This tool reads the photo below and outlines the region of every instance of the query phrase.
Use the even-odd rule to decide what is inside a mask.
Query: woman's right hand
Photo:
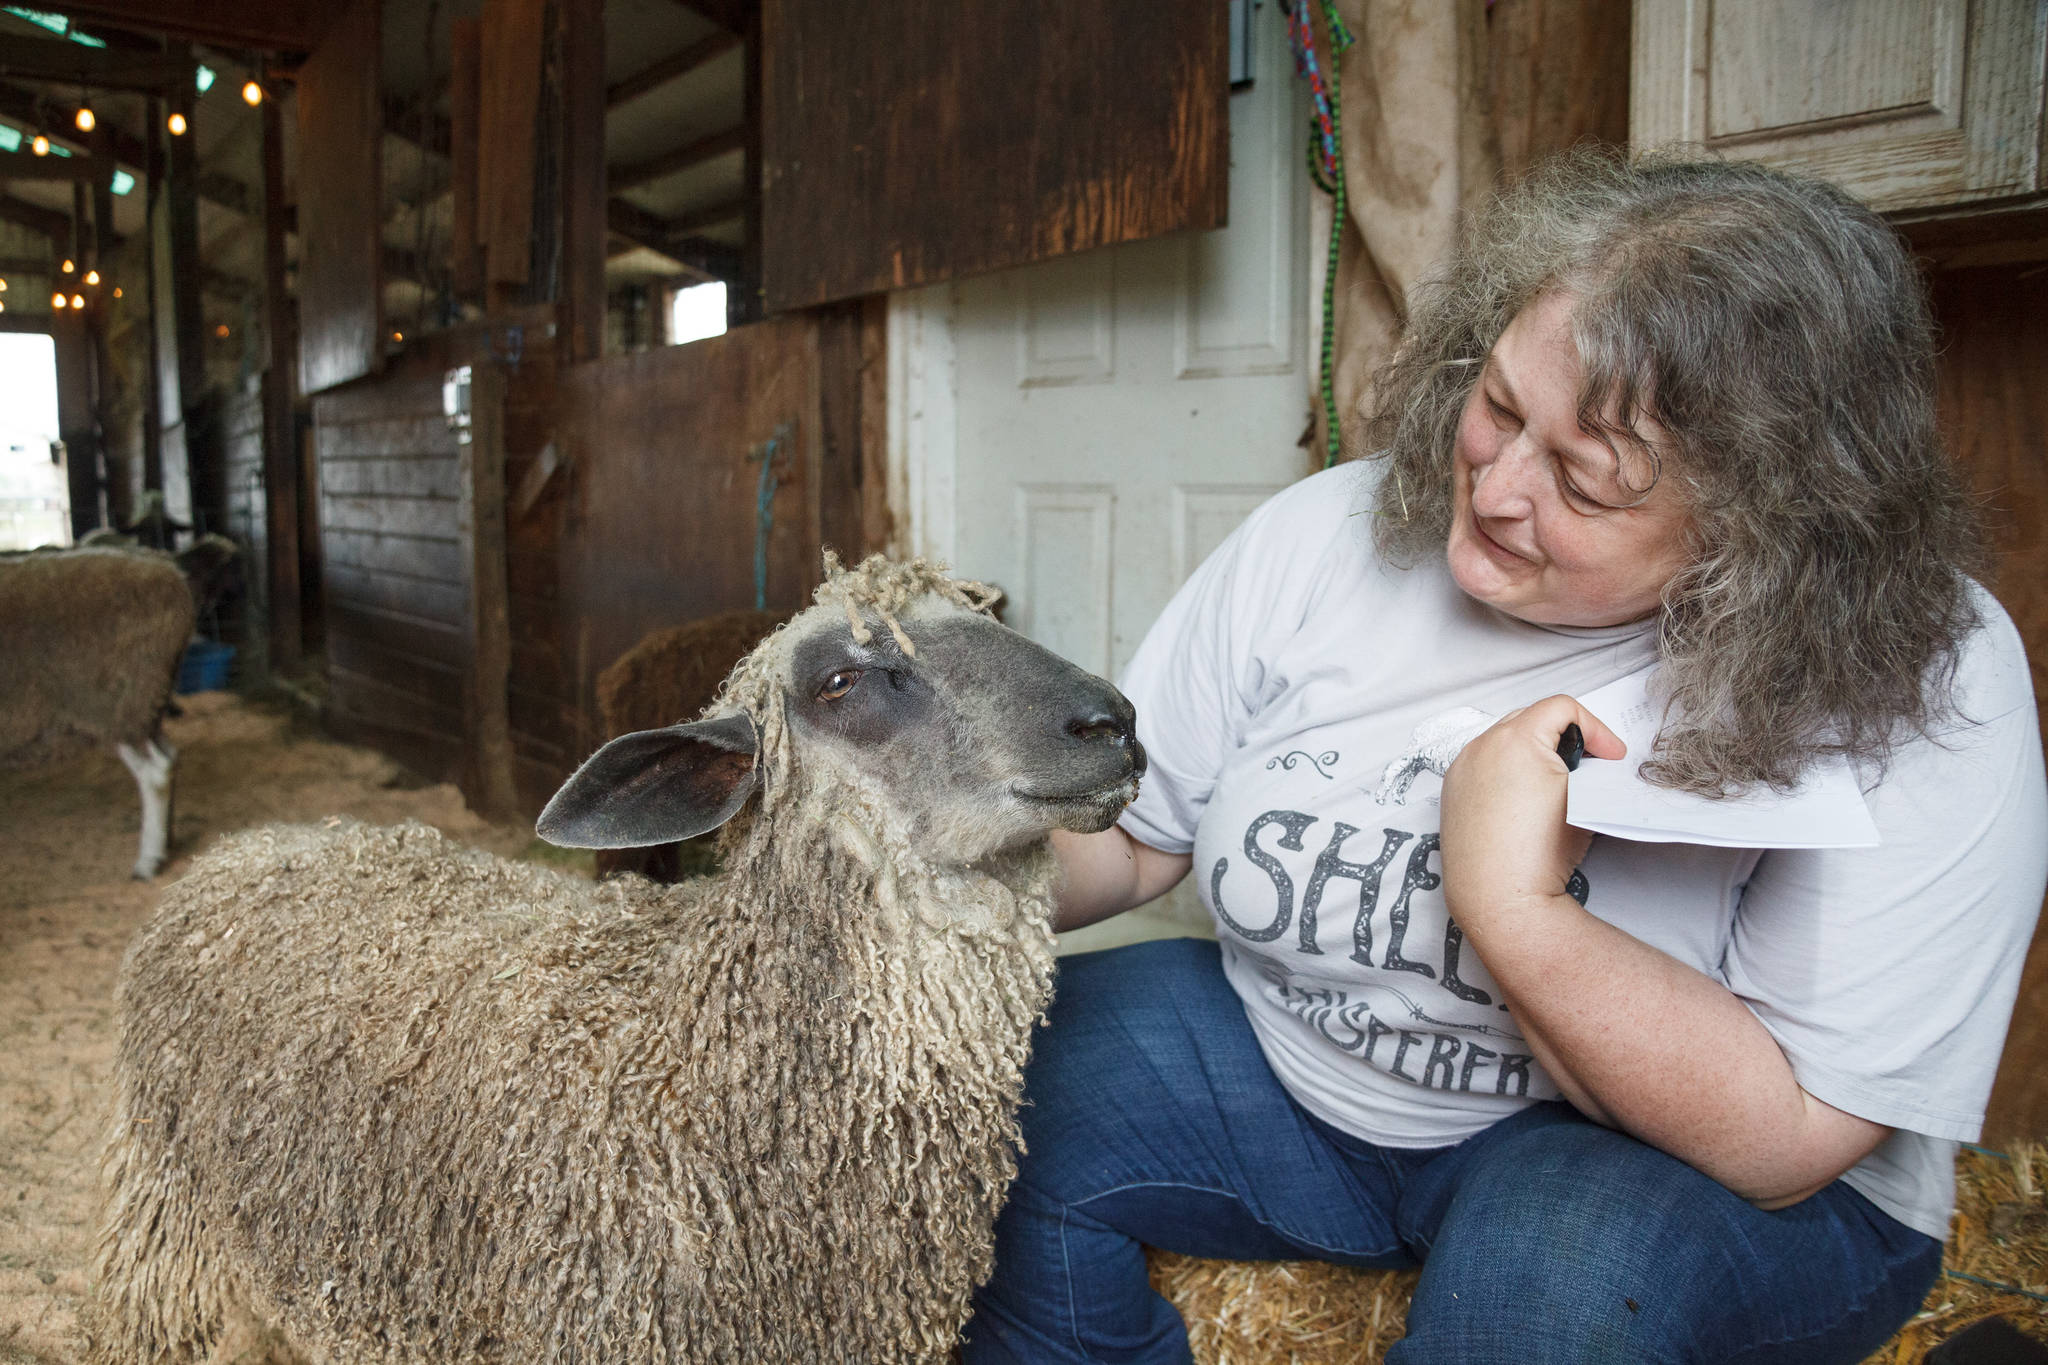
[[[1192,863],[1191,854],[1169,854],[1141,843],[1116,824],[1092,835],[1055,830],[1050,837],[1063,874],[1054,926],[1056,932],[1078,929],[1164,895],[1186,875]]]

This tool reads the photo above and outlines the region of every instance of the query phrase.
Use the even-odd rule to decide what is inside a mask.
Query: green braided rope
[[[1334,308],[1341,244],[1346,225],[1347,197],[1341,126],[1341,72],[1343,51],[1355,41],[1338,16],[1334,0],[1320,0],[1331,42],[1330,76],[1327,94],[1331,112],[1331,137],[1334,167],[1332,192],[1333,210],[1322,302],[1322,330],[1320,352],[1320,394],[1326,426],[1324,468],[1329,468],[1338,462],[1341,452],[1341,435],[1335,391],[1335,329]]]

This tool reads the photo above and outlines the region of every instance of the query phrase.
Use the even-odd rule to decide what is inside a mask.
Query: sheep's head
[[[538,826],[543,838],[569,846],[624,847],[665,842],[713,829],[738,811],[763,779],[836,794],[845,808],[863,810],[932,861],[963,864],[1063,829],[1090,832],[1106,829],[1134,796],[1146,762],[1133,731],[1134,709],[1116,689],[996,622],[986,611],[996,594],[980,585],[958,582],[921,561],[893,565],[876,557],[850,572],[833,568],[814,605],[772,636],[735,670],[708,720],[623,737],[600,749],[551,801]]]

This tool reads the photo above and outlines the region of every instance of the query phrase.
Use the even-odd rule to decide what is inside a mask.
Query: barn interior
[[[1988,515],[1997,561],[1990,585],[2028,643],[2037,698],[2048,690],[2048,61],[2048,15],[2029,3],[1713,6],[1691,0],[1347,0],[1345,202],[1304,157],[1318,109],[1281,0],[843,4],[838,0],[92,0],[60,9],[0,8],[0,338],[47,345],[51,415],[1,426],[0,528],[19,550],[114,529],[175,546],[215,532],[241,548],[238,578],[200,620],[226,689],[282,701],[317,735],[383,755],[393,788],[449,783],[481,821],[524,824],[613,729],[601,696],[605,671],[649,635],[735,611],[790,613],[811,599],[824,551],[933,555],[1005,590],[1005,620],[1095,672],[1114,675],[1182,579],[1265,496],[1323,465],[1403,320],[1402,294],[1489,186],[1574,143],[1684,140],[1838,177],[1892,218],[1919,257],[1938,315],[1943,430]],[[2031,953],[1983,1141],[1995,1147],[2048,1139],[2048,930]],[[1186,890],[1140,932],[1186,932],[1208,918]],[[1338,70],[1325,9],[1301,3],[1311,56]],[[1698,56],[1708,37],[1764,73],[1749,83]],[[1824,68],[1834,84],[1773,81],[1770,61]]]

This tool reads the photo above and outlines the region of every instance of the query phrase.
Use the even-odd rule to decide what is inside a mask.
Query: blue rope
[[[783,481],[776,471],[776,459],[784,453],[783,448],[791,433],[791,425],[785,421],[765,443],[748,452],[747,458],[761,460],[761,471],[757,485],[757,517],[754,560],[755,610],[765,610],[767,605],[767,565],[768,545],[774,522],[773,501],[775,493]]]

